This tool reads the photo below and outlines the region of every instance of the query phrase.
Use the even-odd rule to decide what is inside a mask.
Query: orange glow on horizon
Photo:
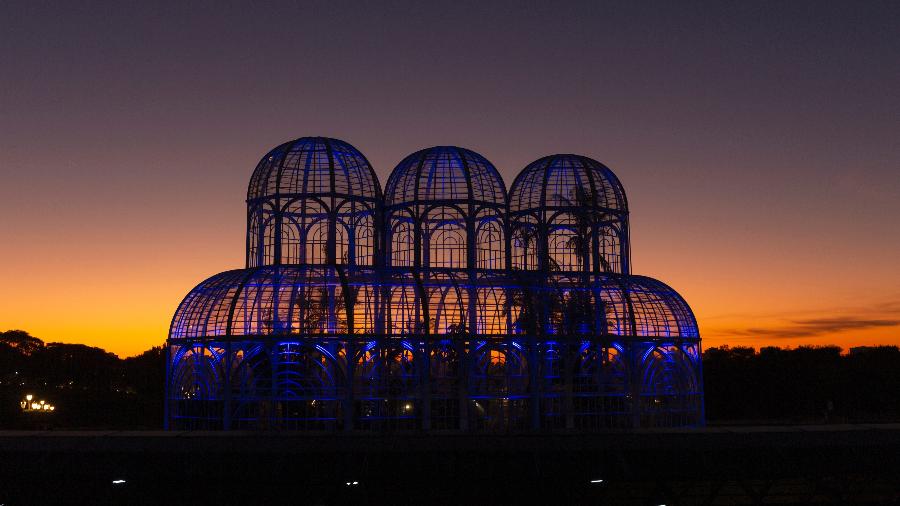
[[[832,2],[813,10],[788,1],[752,4],[661,2],[653,6],[596,2],[418,3],[410,7],[357,2],[342,8],[326,3],[290,7],[253,1],[211,11],[188,2],[52,2],[2,2],[4,64],[0,100],[0,330],[21,329],[46,342],[84,343],[127,357],[164,343],[171,319],[181,299],[204,278],[245,265],[247,184],[262,156],[279,144],[304,136],[328,136],[349,142],[367,156],[384,189],[390,172],[406,155],[437,144],[476,150],[496,167],[509,189],[519,171],[538,158],[557,153],[578,153],[608,165],[625,187],[630,215],[631,272],[659,279],[683,295],[697,317],[703,346],[900,345],[900,70],[897,2]],[[504,318],[499,313],[484,321],[488,331]],[[436,329],[460,321],[450,314]],[[290,255],[322,253],[297,247]]]
[[[202,181],[171,189],[167,200],[139,213],[130,209],[107,215],[71,218],[65,214],[41,218],[39,224],[10,222],[8,236],[18,238],[14,246],[0,249],[5,289],[0,295],[0,330],[22,329],[47,342],[81,343],[103,348],[125,358],[164,343],[173,313],[187,292],[202,280],[221,271],[244,267],[245,209],[241,194],[253,163],[244,164],[250,166],[225,189],[204,187]],[[839,346],[900,345],[900,270],[895,258],[877,242],[827,249],[828,236],[805,232],[798,239],[779,231],[766,232],[749,245],[744,231],[696,215],[698,211],[647,193],[671,183],[651,181],[631,185],[628,175],[641,169],[627,166],[617,171],[631,197],[633,273],[649,275],[667,283],[684,296],[698,317],[704,349],[721,345],[762,347],[835,344]],[[849,254],[868,260],[846,264]],[[516,171],[504,171],[508,186]],[[379,171],[382,182],[387,179],[385,171]]]

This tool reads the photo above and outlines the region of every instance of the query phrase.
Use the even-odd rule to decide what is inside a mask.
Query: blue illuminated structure
[[[364,156],[351,145],[333,138],[303,138],[278,146],[263,157],[252,176],[248,192],[247,268],[220,273],[198,284],[184,299],[174,315],[168,340],[166,424],[171,429],[269,429],[319,431],[482,431],[599,430],[610,428],[694,426],[704,424],[699,333],[691,309],[675,291],[660,281],[630,274],[628,212],[624,189],[612,171],[595,160],[575,155],[553,155],[533,162],[518,175],[508,194],[498,170],[480,154],[459,147],[437,146],[408,155],[390,174],[383,194],[376,174]]]

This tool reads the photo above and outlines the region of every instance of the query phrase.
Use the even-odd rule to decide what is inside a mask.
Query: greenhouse
[[[175,312],[168,337],[166,420],[168,429],[487,432],[594,431],[615,428],[698,426],[704,422],[699,332],[691,309],[679,294],[661,281],[631,274],[627,200],[621,183],[609,168],[587,157],[566,154],[543,157],[524,168],[508,190],[499,172],[486,158],[468,149],[450,146],[431,147],[406,156],[391,173],[383,190],[369,161],[349,143],[334,139],[310,136],[279,145],[264,156],[251,176],[247,197],[247,267],[214,275],[191,290]]]

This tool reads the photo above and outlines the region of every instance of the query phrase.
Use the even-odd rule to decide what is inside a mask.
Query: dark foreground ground
[[[466,436],[461,435],[323,436],[266,433],[90,432],[0,432],[0,504],[7,506],[42,504],[324,504],[608,504],[612,505],[775,504],[898,504],[900,496],[900,424],[717,428],[572,435]]]

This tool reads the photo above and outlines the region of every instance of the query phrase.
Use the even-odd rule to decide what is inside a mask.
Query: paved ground
[[[288,504],[527,504],[533,502],[568,504],[897,504],[900,497],[900,424],[858,425],[710,427],[701,429],[622,431],[592,434],[491,435],[425,434],[370,435],[362,434],[312,435],[295,433],[71,431],[0,432],[0,503],[7,505],[48,503],[121,504],[256,504],[267,501]]]

